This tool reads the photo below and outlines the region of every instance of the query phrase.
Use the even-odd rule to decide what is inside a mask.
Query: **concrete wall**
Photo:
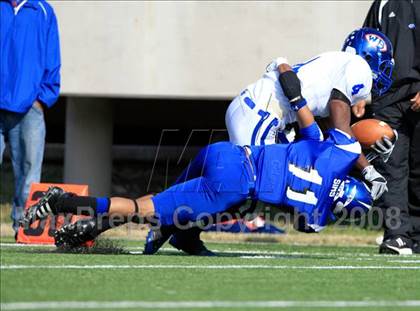
[[[322,51],[339,49],[345,36],[352,30],[362,24],[371,1],[308,1],[252,2],[248,1],[218,2],[193,1],[175,2],[107,1],[50,1],[54,7],[59,20],[62,50],[62,94],[104,95],[115,96],[209,97],[226,98],[234,96],[246,85],[256,80],[270,60],[277,56],[287,56],[292,63],[304,60]]]
[[[93,195],[109,195],[111,182],[112,107],[107,100],[100,99],[92,100],[82,96],[108,97],[132,97],[231,98],[260,76],[269,62],[277,56],[286,56],[291,63],[301,62],[323,51],[340,49],[345,36],[351,31],[362,24],[371,1],[258,1],[207,2],[203,1],[166,2],[162,1],[50,1],[55,9],[60,26],[62,55],[62,95],[69,95],[66,122],[65,183],[89,183]]]

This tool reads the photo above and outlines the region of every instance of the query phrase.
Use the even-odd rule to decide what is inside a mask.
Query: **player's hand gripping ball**
[[[374,119],[366,119],[358,122],[352,125],[352,130],[357,140],[359,141],[363,148],[370,149],[378,140],[382,140],[385,135],[389,140],[394,140],[395,135],[391,127],[386,123],[382,121]]]
[[[352,130],[356,138],[360,143],[364,149],[368,149],[373,150],[367,154],[367,158],[369,162],[379,156],[385,162],[387,162],[395,146],[398,136],[397,132],[391,128],[388,124],[382,121],[374,119],[366,119],[356,123],[352,125]]]

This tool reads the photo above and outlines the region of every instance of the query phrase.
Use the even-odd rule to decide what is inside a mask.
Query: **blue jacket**
[[[37,99],[47,107],[51,107],[58,100],[60,85],[60,70],[61,66],[58,29],[56,17],[51,6],[45,0],[0,0],[0,109],[21,113],[26,113]],[[17,2],[17,6],[13,7],[12,2]]]

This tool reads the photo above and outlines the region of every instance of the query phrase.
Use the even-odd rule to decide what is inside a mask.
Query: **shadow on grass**
[[[126,255],[130,253],[122,247],[123,246],[117,241],[104,238],[100,238],[95,241],[94,245],[90,247],[86,246],[71,247],[65,246],[57,247],[54,251],[55,253],[66,254],[90,254],[113,255]]]
[[[117,241],[102,238],[97,240],[96,240],[94,245],[90,247],[85,246],[71,247],[52,247],[54,246],[43,248],[31,248],[29,245],[28,248],[17,248],[8,252],[21,253],[44,254],[89,254],[112,255],[129,255],[130,253],[128,250],[124,249],[122,245]]]
[[[18,248],[8,251],[15,253],[50,254],[75,254],[98,255],[120,255],[143,256],[142,251],[131,251],[125,248],[122,241],[100,238],[95,241],[94,246],[88,247],[84,246],[74,247],[61,247],[31,248],[30,246],[23,248]],[[284,253],[275,252],[271,253],[268,251],[262,253],[257,251],[226,251],[214,250],[214,252],[218,258],[245,258],[250,259],[254,258],[269,259],[305,259],[328,260],[338,259],[340,255],[324,255],[320,254]],[[153,255],[143,255],[146,256],[192,256],[175,249],[162,249]]]
[[[23,249],[22,248],[10,250],[9,252],[18,253],[45,254],[66,254],[89,255],[123,255],[140,256],[175,257],[193,257],[179,250],[161,250],[153,255],[143,255],[141,251],[130,251],[121,246],[118,242],[106,239],[97,240],[93,247],[88,247],[58,248],[47,248],[41,249],[37,248]],[[248,252],[221,252],[216,251],[215,253],[217,258],[243,258],[252,259],[252,257],[266,259],[305,259],[328,260],[338,259],[338,256],[328,256],[305,254],[270,254],[269,252],[262,254],[257,252],[255,253],[247,251]]]

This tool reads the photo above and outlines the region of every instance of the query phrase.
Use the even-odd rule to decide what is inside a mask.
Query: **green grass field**
[[[101,255],[97,254],[69,254],[57,253],[53,247],[28,247],[14,245],[10,239],[3,239],[1,246],[1,310],[27,310],[102,309],[112,310],[131,309],[153,309],[190,310],[207,309],[228,310],[277,308],[284,310],[387,310],[420,310],[420,256],[395,257],[378,255],[376,247],[293,246],[276,243],[208,243],[209,248],[217,251],[219,256],[211,258],[185,256],[167,246],[155,256],[141,256],[142,243],[131,241],[113,241],[134,254]]]

